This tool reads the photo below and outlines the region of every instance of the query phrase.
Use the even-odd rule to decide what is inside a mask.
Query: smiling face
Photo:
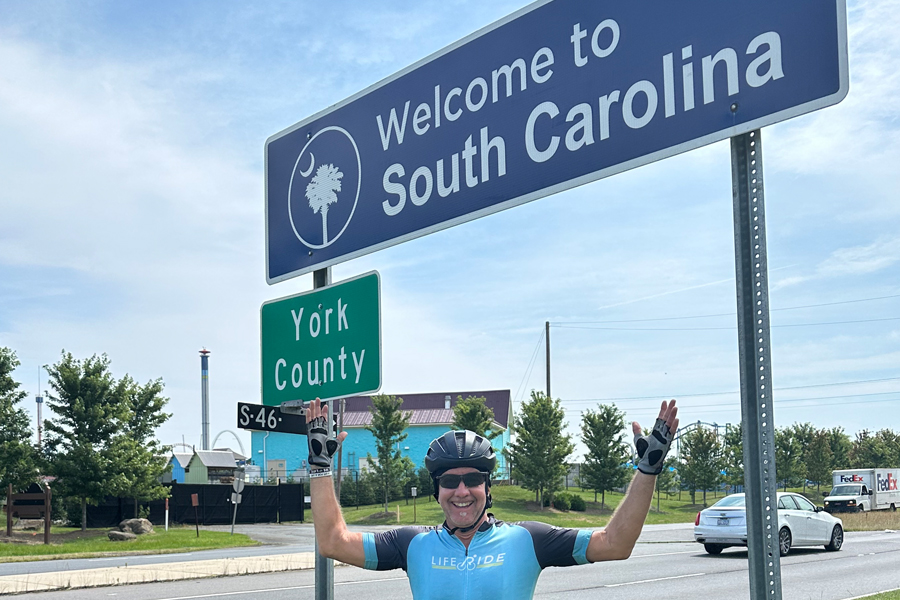
[[[486,503],[487,492],[485,482],[473,488],[468,488],[461,482],[456,488],[452,489],[439,488],[438,501],[444,513],[447,524],[450,528],[464,528],[474,525],[481,516]],[[478,470],[470,467],[461,467],[448,470],[444,474],[461,475],[467,473],[478,472]]]

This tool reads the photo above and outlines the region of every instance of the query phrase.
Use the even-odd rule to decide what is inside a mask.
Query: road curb
[[[139,565],[55,572],[0,576],[0,595],[21,593],[168,581],[279,572],[315,568],[315,555],[311,552],[258,557],[245,557],[200,561]]]

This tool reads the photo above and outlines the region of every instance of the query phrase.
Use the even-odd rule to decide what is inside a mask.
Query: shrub
[[[586,511],[586,503],[583,497],[579,495],[573,494],[571,497],[571,510],[576,511]]]
[[[571,495],[567,493],[563,492],[554,495],[553,502],[553,507],[559,510],[566,511],[570,510],[571,504]]]

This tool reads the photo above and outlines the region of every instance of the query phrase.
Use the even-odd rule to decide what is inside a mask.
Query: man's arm
[[[656,476],[637,472],[626,495],[605,528],[592,534],[587,550],[586,557],[591,562],[628,559],[642,530],[643,524],[649,511],[656,480]]]
[[[650,436],[644,437],[638,423],[632,423],[639,459],[638,468],[625,497],[604,529],[593,533],[587,548],[586,557],[591,562],[626,559],[630,556],[648,514],[656,481],[656,475],[661,470],[670,444],[678,427],[677,408],[673,400],[662,404],[657,421]]]
[[[365,566],[365,556],[362,533],[348,531],[335,495],[333,479],[329,476],[311,479],[311,502],[315,532],[319,553],[324,556],[338,560],[345,563],[361,567]]]
[[[325,449],[325,445],[318,444],[314,455],[312,437],[308,434],[311,449],[310,464],[311,472],[318,470],[327,470],[329,475],[311,478],[311,504],[316,538],[320,555],[338,560],[345,563],[361,567],[365,566],[365,554],[362,534],[349,531],[343,518],[339,504],[335,494],[333,480],[330,474],[331,457],[334,453]],[[315,425],[313,421],[320,418],[325,419],[323,427],[329,427],[327,409],[317,399],[310,403],[307,413],[308,430]],[[337,440],[339,445],[347,436],[347,432],[342,432]],[[320,426],[324,421],[318,421]]]

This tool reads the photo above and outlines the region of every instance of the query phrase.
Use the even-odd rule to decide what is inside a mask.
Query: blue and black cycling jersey
[[[405,527],[378,534],[364,533],[365,568],[375,570],[403,569],[407,572],[414,600],[463,600],[481,598],[496,600],[520,600],[532,598],[539,574],[543,568],[553,566],[569,566],[588,563],[586,554],[591,531],[560,528],[537,522],[504,523],[489,515],[489,519],[479,527],[468,548],[444,527]]]

